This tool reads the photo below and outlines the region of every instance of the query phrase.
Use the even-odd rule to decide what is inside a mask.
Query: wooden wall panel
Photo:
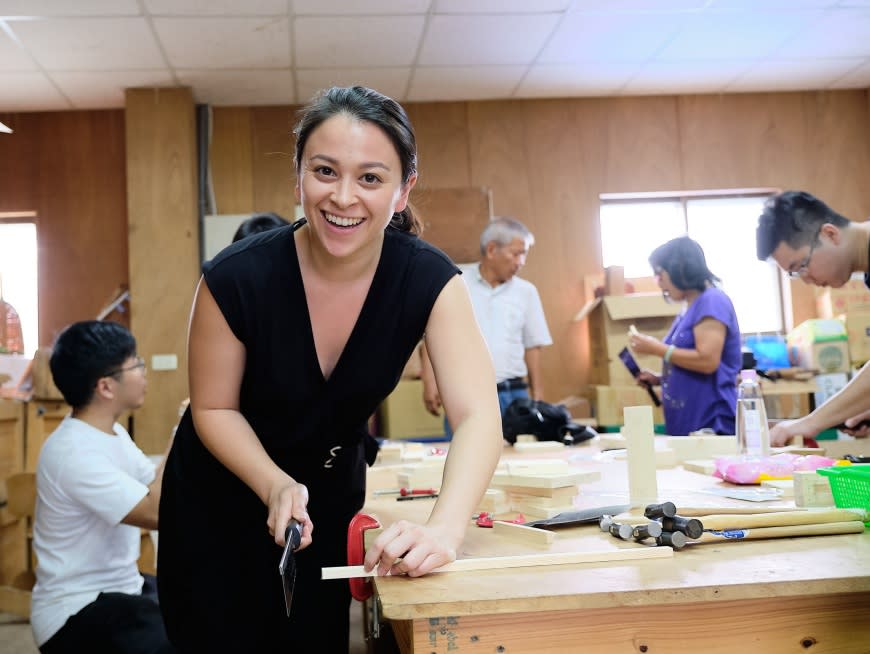
[[[295,107],[256,107],[251,110],[253,137],[253,183],[254,199],[252,211],[261,212],[275,212],[289,220],[293,220],[295,207],[295,198],[294,194],[295,176],[293,161],[294,138],[292,132],[296,117]]]
[[[467,122],[467,104],[454,102],[409,105],[405,108],[415,129],[418,151],[418,168],[419,176],[418,185],[422,188],[471,187],[468,145]]]
[[[212,137],[209,154],[210,158],[216,209],[216,214],[240,214],[249,212],[254,204],[253,187],[251,109],[246,107],[226,107],[212,109]]]
[[[178,358],[177,370],[149,371],[149,390],[145,404],[136,412],[134,426],[137,443],[147,453],[162,453],[175,422],[179,405],[188,396],[186,339],[188,319],[194,290],[199,274],[199,238],[197,200],[195,113],[192,95],[189,88],[157,89],[126,89],[127,194],[129,210],[129,270],[132,312],[132,330],[137,339],[140,353],[149,363],[154,354],[175,354]]]
[[[14,134],[2,134],[0,141],[0,211],[36,211],[37,217],[39,296],[39,346],[48,346],[62,327],[74,321],[95,318],[117,288],[127,284],[127,216],[125,184],[124,112],[116,110],[7,114],[0,119],[14,129]],[[112,313],[110,318],[127,325],[128,314]]]

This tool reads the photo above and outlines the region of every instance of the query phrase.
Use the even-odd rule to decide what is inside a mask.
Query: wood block
[[[682,462],[682,465],[685,470],[706,475],[712,475],[716,468],[714,461],[711,459],[696,459],[692,460],[686,460]]]
[[[494,532],[503,536],[526,543],[538,545],[550,545],[555,539],[555,533],[547,530],[506,522],[493,521],[493,528]]]
[[[492,484],[501,487],[506,486],[540,488],[556,488],[568,486],[574,486],[585,481],[594,481],[600,478],[600,473],[596,471],[579,471],[565,474],[543,475],[517,475],[497,473],[493,476]]]
[[[676,454],[673,449],[654,449],[655,467],[658,468],[671,468],[677,466]],[[613,458],[616,460],[626,460],[628,457],[627,449],[626,451],[618,451],[614,453]]]
[[[534,460],[511,460],[504,462],[504,467],[500,466],[498,472],[505,472],[511,475],[563,474],[570,472],[570,467],[567,461],[560,459],[536,459]]]
[[[658,491],[657,484],[652,407],[646,406],[637,406],[624,408],[624,422],[623,433],[626,439],[627,460],[630,502],[632,506],[644,506],[657,501]]]
[[[510,494],[509,498],[512,506],[521,505],[546,509],[553,508],[558,508],[562,509],[566,506],[573,506],[573,496],[567,497],[542,497],[525,494]]]
[[[516,443],[527,443],[538,442],[537,437],[531,434],[518,434],[516,438]]]
[[[675,451],[678,463],[689,459],[711,459],[720,456],[734,455],[738,453],[736,436],[720,435],[701,435],[697,436],[687,436],[665,437],[666,446]]]
[[[793,483],[795,506],[809,508],[832,507],[836,505],[835,504],[828,479],[814,471],[794,471],[793,476]]]
[[[598,435],[598,444],[601,450],[618,449],[622,449],[626,447],[626,442],[624,436],[620,433],[604,433]]]
[[[575,511],[576,509],[572,504],[560,505],[562,506],[545,507],[532,505],[524,502],[515,502],[511,501],[511,510],[523,514],[528,517],[539,519],[549,519],[561,513],[566,512]]]
[[[558,499],[571,499],[580,492],[576,484],[556,488],[544,487],[538,488],[506,485],[500,487],[507,493],[514,495],[520,495],[526,497],[534,497]],[[596,479],[588,479],[585,481],[596,481],[601,478],[599,473]]]
[[[484,511],[491,514],[504,512],[510,508],[507,496],[504,490],[491,488],[488,488],[485,493],[478,506],[478,511]]]
[[[763,480],[761,483],[762,486],[767,487],[776,488],[782,491],[781,498],[789,499],[794,497],[794,484],[793,480]]]

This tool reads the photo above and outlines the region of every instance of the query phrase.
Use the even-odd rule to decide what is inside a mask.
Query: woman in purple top
[[[671,240],[654,250],[649,259],[665,299],[670,302],[685,302],[686,308],[675,319],[667,336],[661,341],[649,335],[634,333],[630,334],[630,348],[640,354],[652,354],[664,358],[661,376],[645,369],[637,381],[662,386],[662,400],[666,430],[669,435],[685,435],[705,428],[719,434],[734,434],[738,376],[742,360],[740,331],[735,311],[729,297],[715,284],[720,280],[708,269],[703,251],[699,244],[686,236]]]

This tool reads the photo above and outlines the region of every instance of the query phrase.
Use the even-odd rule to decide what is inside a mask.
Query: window
[[[755,228],[764,202],[775,190],[762,189],[755,192],[702,194],[640,194],[632,196],[620,194],[602,196],[600,215],[603,263],[605,267],[615,265],[625,267],[625,277],[642,277],[652,275],[647,259],[654,248],[671,239],[685,234],[697,241],[704,250],[708,266],[721,280],[721,286],[733,302],[743,333],[783,332],[784,324],[781,274],[773,263],[757,261],[755,245]]]
[[[37,248],[36,225],[32,222],[0,222],[0,280],[2,299],[9,303],[17,312],[21,322],[25,356],[32,357],[38,346],[38,296],[37,273]]]

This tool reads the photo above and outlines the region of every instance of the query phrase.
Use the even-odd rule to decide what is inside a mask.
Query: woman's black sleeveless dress
[[[210,454],[195,433],[189,410],[181,419],[165,470],[161,497],[158,554],[158,596],[170,638],[181,651],[248,652],[342,652],[347,650],[349,595],[348,581],[321,581],[320,572],[323,566],[346,565],[347,524],[365,502],[365,442],[368,418],[396,385],[407,360],[423,334],[433,304],[446,283],[458,270],[446,255],[416,237],[388,227],[377,271],[353,331],[330,377],[325,379],[319,366],[291,226],[258,234],[233,244],[203,266],[205,280],[233,333],[246,346],[246,363],[240,394],[240,408],[272,459],[291,476],[309,488],[309,513],[314,524],[313,544],[296,555],[297,575],[290,619],[286,615],[278,563],[281,553],[266,527],[267,509],[254,493]]]

